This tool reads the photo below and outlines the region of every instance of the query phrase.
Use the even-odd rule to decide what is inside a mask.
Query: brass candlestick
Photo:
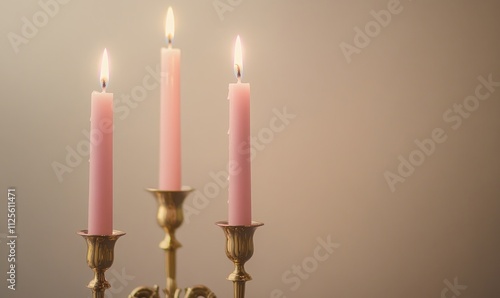
[[[158,224],[165,232],[165,238],[160,242],[159,247],[165,251],[166,255],[166,287],[163,291],[168,298],[179,298],[181,294],[182,290],[177,287],[176,274],[176,250],[182,246],[180,242],[176,239],[175,232],[182,224],[184,218],[182,205],[185,199],[194,189],[186,187],[183,190],[175,191],[152,189],[146,189],[153,194],[158,204],[157,219]],[[211,298],[216,298],[215,294],[208,288],[202,285],[198,285],[191,288],[187,288],[185,294],[184,298],[196,298],[200,297]],[[158,285],[153,287],[138,287],[132,291],[128,298],[159,298]]]
[[[166,287],[163,291],[167,298],[181,298],[183,290],[177,287],[176,274],[176,250],[182,246],[175,236],[175,231],[183,224],[183,210],[182,206],[185,199],[193,189],[186,188],[179,191],[171,191],[148,189],[155,197],[158,203],[157,220],[165,232],[165,237],[158,245],[166,252]],[[253,278],[245,270],[244,265],[252,256],[254,251],[253,238],[255,230],[264,224],[255,221],[248,225],[231,226],[225,221],[215,223],[222,228],[226,236],[225,249],[226,255],[235,265],[234,271],[226,278],[233,282],[233,298],[245,298],[245,284]],[[105,271],[111,267],[114,257],[114,247],[117,239],[126,233],[114,230],[112,235],[89,235],[86,229],[77,233],[84,237],[87,243],[87,263],[94,272],[94,278],[89,283],[87,287],[92,289],[92,298],[104,298],[106,289],[110,288],[110,284],[105,278]],[[184,298],[216,298],[215,294],[207,287],[202,285],[197,285],[193,287],[184,289]],[[159,287],[155,285],[151,287],[141,286],[133,290],[128,298],[160,298]]]
[[[114,230],[112,235],[89,235],[86,229],[77,233],[86,239],[87,245],[87,253],[86,257],[88,266],[94,271],[94,278],[89,283],[87,287],[92,289],[92,298],[104,298],[105,292],[106,289],[110,288],[110,284],[105,278],[105,271],[112,266],[114,258],[114,246],[119,237],[120,237],[126,234],[120,231]]]
[[[264,224],[262,223],[253,221],[249,226],[232,226],[227,223],[227,221],[221,221],[216,223],[217,225],[223,229],[226,237],[226,242],[225,249],[227,257],[234,263],[235,267],[234,271],[229,275],[227,279],[233,282],[234,294],[234,298],[244,298],[245,294],[245,283],[253,278],[245,271],[244,266],[245,262],[249,260],[252,256],[254,251],[253,240],[253,236],[256,229]]]

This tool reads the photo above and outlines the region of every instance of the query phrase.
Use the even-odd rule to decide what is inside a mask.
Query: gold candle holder
[[[119,237],[120,237],[126,234],[120,231],[114,230],[112,235],[90,235],[87,230],[83,230],[77,233],[86,239],[87,247],[87,253],[86,258],[88,266],[94,271],[94,278],[89,283],[87,287],[91,289],[93,294],[93,298],[104,298],[105,290],[111,287],[109,283],[105,278],[105,271],[110,268],[113,263],[114,257],[114,246]]]
[[[246,226],[246,225],[231,226],[225,221],[216,222],[217,225],[223,229],[226,237],[226,242],[225,249],[227,257],[234,263],[235,268],[233,272],[229,275],[227,279],[233,282],[234,294],[234,298],[244,298],[245,294],[245,285],[246,281],[250,281],[252,278],[245,270],[244,265],[252,256],[254,251],[253,238],[254,233],[257,228],[263,225],[263,223],[253,221],[250,225]]]
[[[194,190],[190,187],[186,187],[181,190],[175,191],[152,189],[146,189],[153,194],[156,199],[158,205],[157,218],[158,225],[165,231],[165,238],[160,242],[159,247],[165,251],[166,255],[166,261],[165,265],[166,271],[166,287],[163,291],[168,298],[180,298],[182,290],[178,288],[176,278],[176,250],[182,246],[180,242],[176,239],[175,232],[182,224],[184,219],[183,208],[184,199]],[[185,298],[196,298],[200,297],[209,298],[216,298],[215,294],[207,287],[202,285],[198,285],[191,288],[187,288],[185,292]],[[138,287],[132,291],[128,298],[159,298],[159,290],[157,285],[153,287]]]

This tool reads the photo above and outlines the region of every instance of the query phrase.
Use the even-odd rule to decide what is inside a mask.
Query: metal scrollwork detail
[[[138,287],[134,289],[128,297],[129,298],[160,298],[159,291],[159,287],[160,286],[156,285],[153,287]]]
[[[207,298],[216,298],[216,295],[207,287],[202,285],[198,285],[191,288],[187,288],[186,291],[184,298],[196,298],[200,297]]]

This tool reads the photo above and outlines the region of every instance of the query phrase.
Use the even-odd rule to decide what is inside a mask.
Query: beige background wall
[[[0,273],[0,297],[91,297],[86,285],[92,274],[85,262],[85,243],[75,232],[87,226],[88,168],[84,132],[89,128],[90,92],[99,89],[98,68],[103,47],[109,50],[111,69],[110,89],[117,101],[115,119],[115,228],[128,232],[117,244],[115,263],[107,275],[114,287],[108,297],[125,297],[137,285],[158,283],[164,286],[163,253],[157,246],[163,235],[155,223],[155,200],[143,189],[157,185],[158,168],[159,88],[151,77],[159,63],[160,47],[164,45],[163,26],[167,6],[173,6],[176,19],[175,46],[182,50],[182,118],[183,182],[199,190],[185,202],[194,210],[177,234],[184,246],[179,252],[178,284],[183,287],[204,282],[221,297],[231,297],[231,283],[224,279],[233,269],[223,250],[224,236],[214,222],[227,219],[227,188],[219,180],[227,164],[228,83],[233,82],[232,51],[235,35],[241,34],[245,55],[245,79],[252,87],[252,133],[257,140],[253,165],[253,218],[266,223],[255,234],[256,253],[246,267],[255,279],[248,284],[248,297],[339,297],[351,298],[448,297],[497,297],[500,272],[500,55],[498,1],[444,0],[440,1],[382,0],[360,1],[284,1],[214,0],[192,1],[5,1],[0,3],[0,91]],[[6,200],[9,185],[17,188],[17,291],[7,290]],[[59,178],[52,167],[56,162],[69,167]],[[66,160],[73,149],[77,156]]]

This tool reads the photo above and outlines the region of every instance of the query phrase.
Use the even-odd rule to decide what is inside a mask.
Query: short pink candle
[[[228,95],[229,103],[229,191],[228,196],[229,212],[228,221],[229,225],[251,225],[251,173],[250,150],[250,84],[246,83],[241,83],[242,69],[243,71],[241,44],[239,35],[236,40],[235,47],[234,67],[237,83],[229,84],[229,91]]]
[[[111,235],[113,230],[113,123],[113,94],[105,92],[109,77],[107,52],[105,48],[103,55],[101,67],[101,76],[102,92],[92,92],[91,97],[91,115],[90,119],[91,123],[89,179],[89,194],[88,233],[92,235]]]
[[[172,42],[174,35],[174,19],[172,9],[169,7],[166,20],[166,36],[168,43],[168,48],[161,48],[161,92],[160,115],[160,132],[159,183],[159,189],[164,190],[181,190],[181,143],[180,120],[180,49],[172,49]]]

